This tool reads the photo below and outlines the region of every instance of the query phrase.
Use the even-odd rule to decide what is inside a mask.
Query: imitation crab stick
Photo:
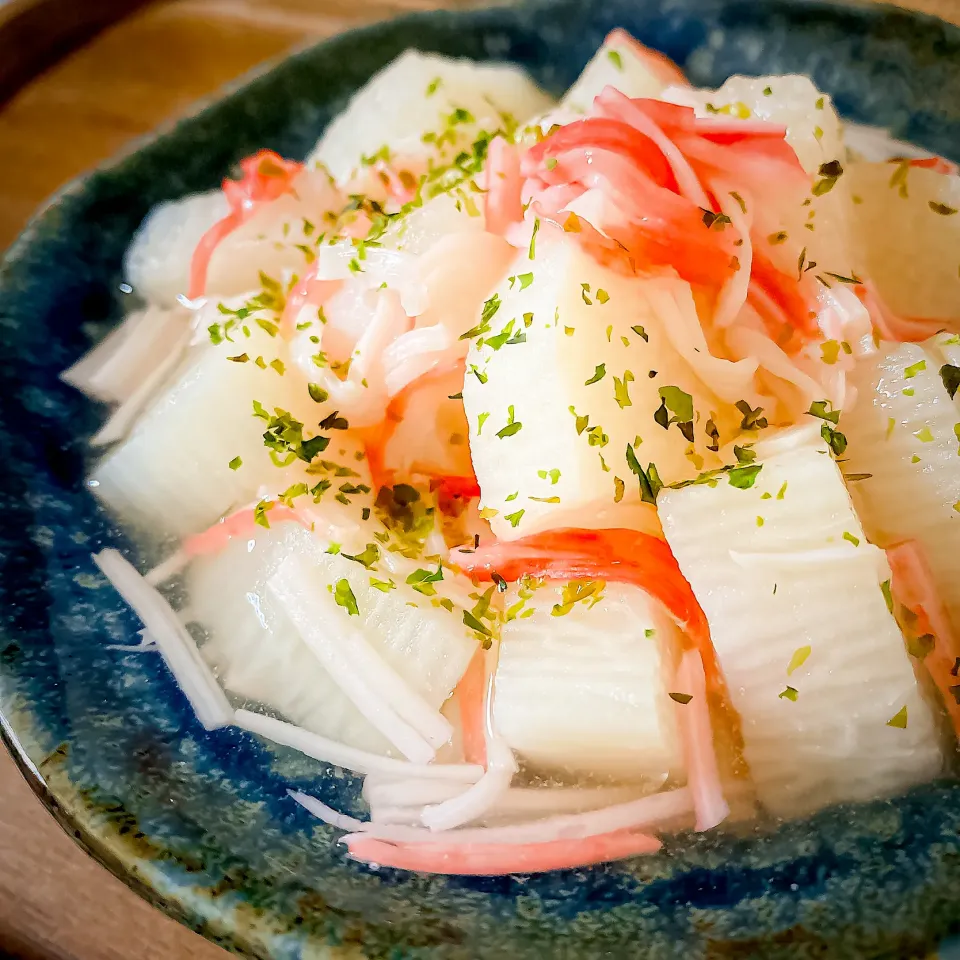
[[[938,688],[955,732],[960,735],[960,645],[935,586],[928,564],[918,543],[909,541],[890,548],[886,551],[892,574],[891,589],[893,597],[915,618],[907,632],[914,635],[908,641],[908,648],[915,643],[914,655],[921,657],[924,668]]]
[[[240,162],[243,177],[238,180],[224,179],[222,188],[230,206],[231,212],[207,231],[200,240],[192,257],[188,296],[195,299],[204,293],[209,262],[216,247],[226,236],[249,219],[261,204],[275,200],[286,193],[292,192],[293,182],[303,168],[302,164],[284,159],[271,150],[262,150]]]
[[[343,838],[352,858],[372,864],[432,874],[490,876],[520,873],[535,873],[579,867],[658,852],[662,845],[658,839],[648,835],[625,831],[575,840],[563,840],[531,844],[416,844],[393,844],[353,834]]]
[[[485,545],[472,553],[455,552],[450,560],[469,574],[487,579],[498,576],[511,582],[526,575],[557,580],[598,579],[638,586],[660,602],[667,611],[703,653],[706,668],[711,671],[713,657],[706,620],[690,586],[684,578],[668,545],[661,539],[637,531],[621,529],[593,530],[565,529],[536,534],[519,540]]]

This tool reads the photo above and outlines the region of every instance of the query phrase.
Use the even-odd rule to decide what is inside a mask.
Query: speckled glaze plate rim
[[[350,45],[367,36],[371,41],[402,24],[446,18],[463,23],[467,29],[487,17],[524,7],[531,12],[550,10],[551,0],[451,11],[425,11],[361,27],[317,43],[307,43],[286,54],[260,64],[214,94],[195,103],[175,119],[134,140],[109,160],[66,184],[39,207],[0,263],[0,289],[4,288],[7,272],[31,242],[44,217],[64,200],[82,192],[92,176],[120,169],[143,149],[173,134],[183,125],[230,99],[243,98],[257,81],[290,60],[301,57],[338,56],[340,44]],[[71,809],[68,799],[60,795],[31,756],[31,721],[28,704],[22,715],[0,716],[0,736],[31,788],[62,828],[82,849],[143,898],[164,911],[168,915],[234,951],[252,956],[262,956],[258,943],[246,939],[228,923],[222,926],[153,887],[148,880],[135,876],[129,865],[112,851],[93,825],[83,821],[83,808]],[[850,13],[871,21],[895,13],[915,21],[942,24],[937,17],[867,0],[788,0],[787,6]],[[325,957],[354,956],[354,952],[333,946],[326,948]],[[760,0],[761,5],[774,6],[782,0]],[[944,23],[959,36],[960,30]]]

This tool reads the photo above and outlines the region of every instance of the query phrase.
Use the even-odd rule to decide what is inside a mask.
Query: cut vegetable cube
[[[245,322],[251,336],[244,336],[239,327],[233,332],[234,342],[196,344],[190,351],[168,386],[159,393],[126,438],[100,461],[92,472],[92,489],[121,519],[156,532],[178,535],[198,532],[233,507],[257,498],[261,484],[276,493],[279,472],[263,442],[267,422],[254,415],[253,401],[258,401],[271,416],[278,407],[305,424],[304,437],[315,435],[317,421],[328,412],[311,400],[304,380],[289,361],[284,341],[265,332],[256,323],[258,318],[271,323],[272,314],[253,314]],[[247,355],[245,363],[228,358]],[[283,367],[269,366],[277,360]],[[263,369],[255,360],[262,357]]]
[[[858,392],[858,402],[841,416],[841,428],[848,441],[843,470],[850,479],[849,488],[868,536],[882,548],[913,539],[920,545],[932,570],[938,590],[955,628],[960,627],[960,468],[957,427],[960,418],[960,404],[950,396],[939,371],[948,362],[947,377],[960,375],[960,359],[949,335],[941,335],[921,344],[881,344],[877,352],[860,359],[851,379]]]
[[[462,607],[454,604],[451,612],[434,601],[450,594],[466,596],[472,589],[469,581],[445,569],[443,582],[435,583],[436,597],[426,596],[405,582],[418,564],[390,555],[399,572],[392,572],[382,560],[370,569],[346,555],[359,556],[365,548],[361,538],[379,528],[368,522],[355,545],[343,543],[335,554],[328,543],[289,522],[258,533],[252,540],[235,540],[222,553],[196,561],[187,572],[191,614],[207,629],[210,639],[202,648],[203,655],[215,668],[228,692],[264,705],[305,729],[357,748],[395,756],[400,755],[341,690],[305,642],[278,594],[267,586],[283,563],[294,564],[299,575],[316,584],[312,602],[324,604],[332,623],[343,621],[344,634],[331,633],[330,639],[350,655],[349,630],[359,630],[363,639],[414,692],[431,706],[437,709],[452,691],[477,647],[474,635],[462,622]],[[351,601],[358,613],[349,614]]]
[[[644,471],[651,462],[665,483],[694,476],[721,463],[710,449],[712,425],[725,441],[734,437],[742,416],[709,392],[674,348],[665,325],[653,305],[653,293],[672,289],[678,281],[628,278],[600,266],[568,236],[544,231],[532,260],[525,249],[510,269],[511,275],[485,307],[468,358],[463,397],[468,420],[473,463],[495,535],[504,540],[524,536],[549,515],[605,500],[614,509],[640,502],[640,483],[628,458],[627,445]]]
[[[819,91],[807,76],[795,75],[749,77],[733,75],[717,90],[670,87],[662,99],[692,107],[700,118],[719,117],[731,120],[763,120],[787,127],[786,140],[794,150],[805,170],[811,175],[816,174],[821,164],[846,157],[843,145],[841,124],[830,96]]]
[[[176,306],[178,295],[185,294],[189,288],[190,266],[193,252],[201,238],[211,227],[229,213],[229,205],[222,191],[216,190],[162,203],[152,209],[134,236],[124,260],[124,275],[137,294],[147,301],[166,307]]]
[[[495,685],[494,726],[531,771],[546,775],[572,776],[661,785],[669,776],[683,775],[683,763],[676,723],[677,703],[670,698],[669,678],[673,676],[679,645],[678,631],[643,591],[635,587],[597,581],[575,581],[567,585],[550,582],[538,588],[524,604],[513,587],[507,594],[506,605],[516,616],[503,626]]]
[[[760,801],[776,816],[795,817],[829,804],[889,795],[936,776],[942,767],[936,716],[919,686],[901,633],[887,605],[880,585],[891,577],[883,551],[867,542],[837,467],[813,428],[798,428],[756,446],[758,461],[748,469],[720,478],[718,483],[664,491],[659,504],[665,534],[709,621],[713,643],[732,703],[740,715],[746,756]]]
[[[850,188],[858,201],[853,207],[855,238],[858,245],[859,266],[869,275],[889,307],[902,316],[941,320],[954,327],[960,320],[960,277],[957,252],[960,244],[960,176],[913,167],[905,161],[898,163],[856,163],[849,169]]]
[[[511,122],[522,122],[548,109],[553,101],[535,86],[523,70],[511,65],[454,60],[409,49],[378,73],[352,98],[346,109],[332,121],[306,162],[323,164],[340,184],[349,180],[363,164],[363,160],[385,152],[384,161],[392,164],[399,158],[403,169],[412,160],[424,163],[429,159],[449,162],[461,148],[470,144],[480,129],[491,133]]]

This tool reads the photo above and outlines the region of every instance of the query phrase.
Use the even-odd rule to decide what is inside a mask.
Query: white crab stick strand
[[[488,673],[484,711],[484,729],[486,745],[487,768],[483,777],[473,786],[462,794],[425,809],[421,817],[424,826],[437,831],[448,830],[479,818],[496,805],[509,789],[514,776],[518,770],[517,762],[506,740],[495,732],[493,722],[494,687],[498,646],[488,652]]]
[[[291,798],[323,821],[341,829],[350,830],[362,836],[402,843],[522,844],[584,839],[622,830],[652,828],[679,822],[693,811],[693,800],[687,787],[654,794],[632,801],[577,814],[562,814],[520,824],[441,831],[398,825],[377,824],[345,816],[313,797],[298,791],[287,791]]]
[[[346,642],[338,642],[337,637],[344,632],[344,625],[337,620],[331,620],[328,599],[317,595],[316,584],[309,579],[298,564],[289,559],[284,561],[267,586],[282,605],[304,641],[333,679],[368,721],[411,761],[425,764],[434,759],[435,751],[419,732],[397,712],[376,688],[366,680],[358,662],[352,654],[357,650],[356,637],[349,637]],[[371,650],[371,658],[377,659]]]
[[[572,788],[510,788],[483,818],[487,826],[493,820],[528,821],[558,814],[578,814],[638,799],[646,795],[634,786],[626,787]],[[466,788],[464,784],[434,780],[417,780],[401,781],[368,776],[364,782],[363,795],[370,808],[370,820],[375,823],[387,824],[420,825],[424,805],[449,799],[463,792]]]
[[[210,731],[231,723],[234,711],[227,698],[200,654],[195,642],[177,615],[159,592],[144,580],[137,570],[114,549],[107,549],[92,557],[98,567],[141,620],[158,648],[165,662],[193,708],[201,724]]]
[[[416,764],[363,751],[326,738],[284,721],[239,708],[234,715],[234,725],[280,745],[292,748],[316,760],[366,775],[374,774],[407,779],[449,781],[453,783],[467,785],[477,782],[483,774],[483,767],[475,764]]]
[[[123,402],[90,440],[91,445],[95,447],[108,445],[122,439],[127,433],[152,398],[155,392],[167,379],[180,363],[190,338],[190,332],[186,329],[173,348],[146,373],[134,391]]]
[[[345,653],[368,685],[380,696],[433,747],[437,748],[450,741],[453,731],[451,724],[415,690],[382,658],[366,640],[359,629],[349,622],[335,622],[325,617],[316,621],[315,633],[325,632],[327,636],[339,636]],[[289,565],[298,571],[294,589],[312,589],[300,566]],[[316,604],[325,611],[329,609],[328,604]]]

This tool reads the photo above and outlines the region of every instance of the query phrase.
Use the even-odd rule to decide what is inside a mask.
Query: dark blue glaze
[[[430,878],[370,869],[345,861],[333,835],[285,797],[289,785],[309,790],[334,805],[358,813],[357,781],[284,750],[271,751],[237,730],[204,735],[157,657],[106,650],[108,643],[129,643],[139,624],[96,573],[89,554],[107,544],[130,549],[82,487],[85,444],[105,413],[60,383],[57,375],[88,347],[90,331],[115,321],[125,309],[118,288],[121,255],[136,225],[155,202],[216,185],[238,159],[262,146],[301,157],[354,88],[408,45],[461,57],[515,59],[555,93],[571,82],[608,30],[620,25],[677,60],[697,84],[718,85],[731,73],[809,72],[849,118],[888,125],[899,135],[960,160],[960,30],[888,8],[847,8],[805,0],[607,0],[559,0],[472,13],[423,15],[349,34],[288,59],[115,164],[72,186],[43,211],[9,254],[0,275],[0,695],[5,734],[53,811],[86,847],[140,891],[212,938],[263,957],[317,956],[326,943],[393,960],[424,957],[918,958],[949,932],[960,932],[960,789],[950,782],[928,785],[899,800],[830,810],[767,835],[672,838],[663,854],[627,863],[529,878]]]

